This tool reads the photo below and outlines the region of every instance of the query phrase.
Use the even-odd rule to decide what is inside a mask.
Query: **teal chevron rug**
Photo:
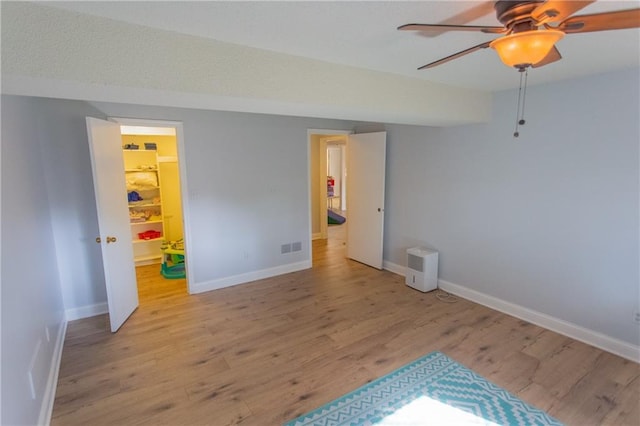
[[[433,352],[303,416],[289,422],[284,426],[367,425],[409,426],[428,425],[562,425],[544,412],[529,405],[513,395],[439,352]]]

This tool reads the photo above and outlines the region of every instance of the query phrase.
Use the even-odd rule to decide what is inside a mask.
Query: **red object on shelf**
[[[327,179],[327,196],[329,197],[333,197],[334,195],[334,189],[335,181],[332,176],[328,176]]]
[[[140,239],[145,240],[149,240],[159,238],[161,237],[161,231],[149,230],[144,232],[138,233],[139,240]]]

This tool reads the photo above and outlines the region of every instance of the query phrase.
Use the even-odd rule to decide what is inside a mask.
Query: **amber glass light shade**
[[[560,40],[564,35],[563,31],[553,30],[532,30],[513,34],[496,39],[490,43],[490,47],[496,50],[503,63],[511,67],[520,67],[533,65],[541,61],[551,50],[556,42]]]

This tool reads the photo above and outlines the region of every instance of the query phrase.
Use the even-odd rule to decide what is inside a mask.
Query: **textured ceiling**
[[[493,50],[485,49],[430,70],[416,71],[416,67],[495,37],[487,34],[468,32],[447,32],[434,37],[426,37],[417,33],[396,31],[397,26],[411,22],[434,23],[448,22],[497,25],[491,1],[446,1],[380,2],[361,1],[315,2],[304,1],[286,2],[261,1],[257,2],[234,1],[158,2],[47,2],[47,5],[136,24],[330,62],[424,79],[456,86],[491,91],[516,87],[519,80],[518,73],[502,64]],[[530,85],[619,69],[640,66],[640,29],[568,35],[557,44],[564,58],[559,62],[531,71],[529,78]],[[582,10],[579,14],[640,7],[639,1],[605,1],[601,0]]]

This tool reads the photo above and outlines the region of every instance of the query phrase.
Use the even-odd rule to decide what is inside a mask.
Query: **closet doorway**
[[[187,258],[188,248],[188,226],[182,217],[188,217],[186,203],[181,194],[186,193],[185,173],[179,162],[184,156],[182,122],[112,118],[107,121],[87,117],[87,121],[100,234],[95,241],[101,245],[111,329],[114,333],[139,305],[138,288],[139,271],[135,268],[144,268],[142,276],[146,284],[152,278],[157,289],[158,282],[179,288],[184,293],[190,292],[187,278],[190,274]]]
[[[141,304],[148,298],[186,292],[186,271],[180,178],[177,146],[178,148],[176,127],[166,127],[121,125],[121,131],[125,174],[132,242],[139,298]]]

